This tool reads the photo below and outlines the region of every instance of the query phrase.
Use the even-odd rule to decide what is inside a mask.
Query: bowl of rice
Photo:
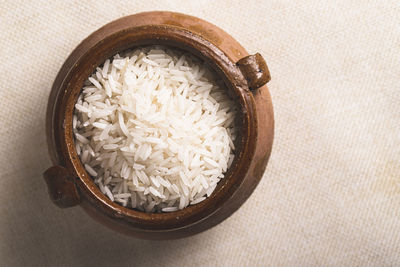
[[[125,17],[109,23],[86,38],[69,56],[57,75],[50,94],[46,118],[46,124],[49,152],[54,165],[44,172],[44,176],[51,199],[58,207],[65,208],[80,205],[91,217],[115,230],[135,237],[149,239],[169,239],[185,237],[208,229],[223,221],[239,208],[251,194],[262,177],[271,152],[274,128],[272,104],[266,84],[270,79],[269,71],[261,54],[249,55],[243,47],[229,35],[214,25],[194,17],[172,12],[146,12]]]

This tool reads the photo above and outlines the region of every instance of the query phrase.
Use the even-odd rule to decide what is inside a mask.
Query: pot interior
[[[139,224],[142,228],[157,229],[163,229],[166,224],[171,228],[180,227],[194,222],[210,215],[230,199],[242,182],[252,156],[252,148],[248,145],[255,140],[249,140],[255,136],[255,113],[251,95],[235,65],[216,46],[189,32],[175,27],[159,27],[155,29],[148,27],[141,27],[119,32],[106,37],[102,41],[95,44],[81,57],[69,74],[69,81],[66,88],[66,106],[63,123],[67,152],[73,168],[81,181],[78,185],[85,196],[93,205],[112,216],[122,217],[127,220]],[[199,203],[174,212],[166,213],[148,213],[124,207],[111,201],[102,193],[84,168],[75,149],[72,125],[74,106],[82,89],[84,83],[91,74],[109,58],[126,50],[150,45],[161,45],[188,52],[206,63],[222,80],[228,93],[238,106],[238,110],[236,119],[237,135],[235,142],[235,157],[232,164],[218,184],[212,195]]]

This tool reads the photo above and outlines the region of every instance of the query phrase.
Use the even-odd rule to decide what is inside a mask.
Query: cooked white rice
[[[236,110],[234,102],[228,97],[222,84],[204,63],[190,55],[160,46],[152,46],[138,49],[114,56],[112,60],[107,59],[101,68],[97,68],[95,73],[86,82],[75,106],[73,124],[77,152],[85,168],[105,195],[112,200],[122,205],[148,212],[172,212],[200,202],[212,193],[232,162],[235,136],[234,118]]]

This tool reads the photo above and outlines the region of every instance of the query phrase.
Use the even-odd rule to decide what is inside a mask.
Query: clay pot
[[[249,55],[242,46],[229,35],[214,25],[195,17],[169,12],[148,12],[125,17],[109,23],[86,38],[71,54],[65,62],[58,74],[53,85],[48,104],[46,125],[49,152],[54,165],[44,173],[50,196],[55,204],[63,208],[78,205],[82,206],[86,212],[96,220],[120,232],[144,239],[166,239],[179,238],[195,234],[210,228],[224,220],[240,207],[253,191],[261,179],[271,152],[274,128],[274,123],[271,99],[265,83],[269,81],[270,77],[265,61],[259,54]],[[96,67],[115,54],[126,49],[149,44],[163,44],[188,51],[206,61],[224,81],[230,94],[240,106],[241,112],[238,118],[239,123],[236,154],[234,162],[211,196],[202,202],[179,211],[168,213],[147,213],[123,207],[113,202],[103,195],[83,167],[75,150],[72,126],[74,106],[80,93],[83,83]]]

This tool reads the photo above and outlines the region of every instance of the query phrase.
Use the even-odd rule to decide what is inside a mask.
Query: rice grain
[[[77,152],[88,174],[92,176],[102,192],[111,200],[128,207],[148,212],[172,212],[201,202],[211,195],[233,161],[234,156],[236,129],[234,124],[237,107],[227,94],[223,84],[209,69],[204,63],[190,55],[161,46],[150,46],[129,51],[106,60],[101,68],[97,68],[94,74],[89,77],[75,105],[73,125]]]

